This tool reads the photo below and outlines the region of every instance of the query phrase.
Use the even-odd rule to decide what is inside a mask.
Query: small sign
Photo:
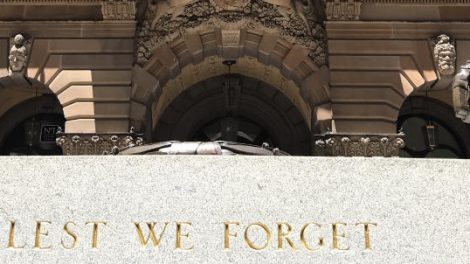
[[[56,140],[56,135],[59,128],[59,126],[57,125],[42,125],[41,128],[40,141],[43,142],[55,142]]]

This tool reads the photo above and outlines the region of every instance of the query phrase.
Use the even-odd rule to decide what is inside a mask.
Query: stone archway
[[[319,67],[310,54],[311,50],[303,45],[292,43],[282,37],[279,33],[245,28],[227,30],[219,28],[213,28],[204,30],[187,32],[180,37],[155,48],[151,57],[142,67],[134,66],[134,75],[131,97],[131,123],[138,128],[143,128],[148,110],[152,104],[153,126],[157,124],[160,115],[173,99],[186,89],[203,80],[228,73],[227,68],[223,66],[222,61],[227,60],[233,60],[238,61],[232,72],[237,73],[270,83],[274,87],[283,92],[298,108],[310,129],[316,133],[323,133],[327,131],[333,131],[330,98],[328,85],[329,79],[328,68],[324,65]]]
[[[0,105],[5,106],[9,106],[7,110],[3,109],[0,113],[0,155],[53,155],[62,154],[61,150],[56,144],[56,134],[60,127],[64,127],[65,121],[63,109],[57,97],[44,85],[32,79],[4,77],[0,79],[0,83],[3,87],[0,90]]]
[[[164,110],[155,127],[154,141],[178,140],[203,141],[225,140],[260,145],[266,142],[273,146],[278,147],[294,155],[310,155],[310,132],[304,118],[296,106],[281,91],[267,83],[253,78],[237,74],[228,74],[210,78],[195,84],[178,95]]]

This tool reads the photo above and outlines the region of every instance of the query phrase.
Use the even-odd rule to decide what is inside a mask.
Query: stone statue
[[[470,123],[470,112],[469,101],[469,97],[470,65],[470,60],[467,60],[465,64],[461,66],[459,72],[455,75],[452,87],[453,91],[453,103],[455,112],[457,117],[462,119],[466,123]]]
[[[445,76],[452,75],[455,73],[456,51],[454,45],[450,42],[450,37],[444,34],[442,34],[437,37],[435,41],[434,52],[434,60],[439,74]]]
[[[27,43],[23,35],[19,34],[17,34],[13,39],[13,44],[10,50],[9,57],[10,75],[15,74],[20,74],[25,69],[27,61],[28,51]]]

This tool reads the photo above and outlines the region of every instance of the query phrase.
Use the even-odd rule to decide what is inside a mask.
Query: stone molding
[[[0,4],[17,5],[59,5],[57,4],[66,5],[99,5],[104,1],[102,0],[0,0]]]
[[[36,21],[0,22],[0,38],[9,38],[13,35],[19,32],[26,32],[36,38],[134,38],[135,34],[135,21],[99,21],[95,22],[89,21]]]
[[[104,20],[134,20],[136,13],[136,5],[135,1],[121,0],[108,0],[102,2],[102,14]]]
[[[319,156],[363,156],[367,157],[376,156],[387,157],[398,156],[400,149],[404,148],[405,144],[404,139],[403,141],[404,134],[323,134],[314,136],[314,155]]]
[[[121,150],[130,147],[143,145],[144,141],[140,136],[134,133],[125,133],[103,134],[67,134],[59,133],[56,141],[57,145],[61,147],[64,155],[105,155],[119,152]]]
[[[327,20],[359,20],[361,9],[361,1],[355,0],[328,0],[326,6],[326,16]]]
[[[470,2],[467,0],[360,0],[361,2],[365,4],[402,4],[423,5],[448,5],[463,4],[470,5]]]
[[[326,21],[326,27],[329,40],[334,39],[389,39],[412,40],[420,39],[421,40],[428,40],[431,36],[435,36],[443,32],[455,39],[467,39],[470,32],[470,22],[455,22],[451,23],[445,22],[416,23],[408,22],[392,22],[388,21],[380,22],[347,21]]]

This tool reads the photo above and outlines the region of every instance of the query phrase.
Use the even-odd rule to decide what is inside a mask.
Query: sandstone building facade
[[[129,145],[168,140],[228,140],[256,144],[267,142],[295,155],[361,156],[470,157],[470,134],[468,110],[468,78],[465,63],[470,57],[470,1],[464,0],[139,0],[0,0],[0,101],[0,154],[101,154],[116,146],[121,148]]]

